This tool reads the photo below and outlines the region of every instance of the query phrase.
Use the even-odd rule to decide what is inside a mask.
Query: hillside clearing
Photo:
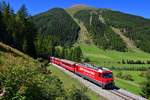
[[[83,43],[92,44],[93,43],[92,39],[92,35],[91,37],[87,29],[82,22],[80,22],[76,19],[74,17],[74,19],[78,24],[80,27],[79,35],[78,39],[78,43]]]
[[[134,44],[134,42],[124,35],[123,34],[119,29],[112,27],[111,27],[114,32],[119,35],[126,44],[126,46],[130,49],[137,49],[137,48]]]

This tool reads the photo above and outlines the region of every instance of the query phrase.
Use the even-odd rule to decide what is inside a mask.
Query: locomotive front
[[[102,81],[102,87],[105,88],[113,88],[115,84],[114,81],[113,74],[111,70],[104,70],[101,75]]]

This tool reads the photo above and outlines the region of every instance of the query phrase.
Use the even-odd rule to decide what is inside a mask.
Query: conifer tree
[[[81,61],[83,54],[82,56],[82,51],[80,47],[79,46],[75,48],[75,51],[76,55],[75,53],[76,57],[76,61],[79,62]]]
[[[3,26],[4,24],[3,29],[5,26],[5,30],[6,30],[4,34],[3,33],[4,38],[3,36],[3,42],[7,43],[8,44],[12,45],[13,41],[12,32],[13,34],[13,27],[14,29],[13,24],[14,24],[13,21],[14,15],[13,11],[10,7],[10,5],[3,1],[0,5],[1,6],[1,10],[3,17],[1,20],[3,21]]]
[[[5,30],[4,32],[5,27],[4,29],[4,24],[2,19],[3,17],[1,11],[0,12],[0,41],[4,41],[4,40],[5,35],[4,37]]]
[[[36,54],[34,42],[36,34],[36,30],[33,23],[32,22],[29,18],[28,12],[27,11],[27,7],[26,9],[25,5],[22,5],[20,9],[18,10],[16,18],[17,24],[19,29],[17,29],[16,35],[16,39],[18,43],[19,47],[19,49],[23,50],[23,51],[31,56],[34,56],[35,58]],[[27,45],[25,47],[27,48],[23,48],[23,45]]]

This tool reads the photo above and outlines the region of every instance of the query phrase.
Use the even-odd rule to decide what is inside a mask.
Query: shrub
[[[90,59],[86,57],[85,59],[84,57],[84,62],[90,62]]]
[[[146,79],[141,85],[142,92],[141,93],[142,96],[148,99],[150,98],[150,71],[149,69],[146,73],[146,77],[145,75]]]
[[[124,74],[123,76],[122,74],[122,79],[129,80],[130,81],[134,81],[134,79],[133,79],[131,74]]]
[[[135,60],[126,60],[126,62],[123,58],[122,63],[123,64],[147,64],[143,61],[139,60],[133,61]],[[148,63],[148,62],[147,61],[147,63]]]
[[[150,61],[148,59],[147,64],[150,64]]]
[[[119,61],[116,63],[121,64],[121,62]]]
[[[134,78],[133,80],[132,75],[126,73],[126,74],[121,72],[120,70],[116,75],[116,77],[120,78],[125,80],[134,81]]]
[[[116,75],[116,77],[121,78],[123,74],[120,70]]]
[[[143,71],[141,71],[139,75],[141,77],[145,77],[146,75],[147,74]]]
[[[68,95],[68,100],[90,100],[88,96],[87,97],[85,93],[87,90],[88,89],[84,87],[80,89],[73,87],[73,88],[69,90]]]
[[[31,100],[42,100],[53,99],[53,100],[57,97],[61,97],[64,96],[64,90],[62,86],[62,83],[57,77],[44,74],[43,74],[40,72],[34,67],[23,67],[11,66],[13,67],[9,67],[3,70],[0,70],[0,78],[1,86],[5,88],[6,92],[2,99],[6,100],[13,99],[18,100],[18,99]]]
[[[113,67],[109,67],[109,69],[116,70],[123,70],[136,71],[148,71],[146,70],[150,69],[149,67],[135,67],[137,66],[131,67],[126,67],[128,66],[122,67],[117,67],[111,66]]]
[[[43,58],[38,58],[36,59],[40,62],[43,62]]]

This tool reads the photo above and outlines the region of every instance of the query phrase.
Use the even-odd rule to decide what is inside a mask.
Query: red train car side
[[[112,71],[106,68],[100,67],[86,63],[77,63],[69,60],[56,58],[57,57],[50,57],[51,64],[52,63],[53,63],[62,67],[79,75],[99,85],[103,87],[102,88],[112,87],[114,86],[114,82],[113,75]]]
[[[103,87],[101,88],[108,88],[106,87],[111,88],[114,86],[113,77],[112,71],[108,69],[92,65],[87,63],[82,63],[84,64],[77,64],[76,67],[76,71],[75,73],[79,74],[79,75],[84,77],[93,82],[101,86]]]
[[[62,67],[73,72],[75,72],[75,64],[77,63],[69,60],[56,58],[57,57],[50,57],[51,64],[52,63],[53,63]]]
[[[57,65],[60,65],[61,61],[61,59],[54,57],[50,57],[51,64],[52,63],[53,63]]]
[[[62,67],[70,71],[75,72],[75,71],[76,65],[75,67],[76,63],[76,62],[71,61],[63,59],[62,58],[60,65]]]

